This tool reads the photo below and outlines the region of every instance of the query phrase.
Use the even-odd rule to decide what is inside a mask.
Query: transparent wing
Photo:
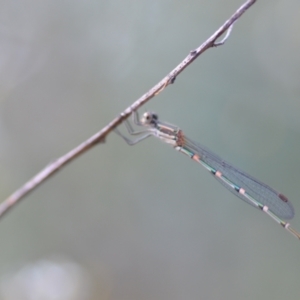
[[[233,186],[244,189],[248,195],[255,199],[259,203],[268,207],[270,211],[280,218],[285,219],[292,219],[294,215],[294,209],[291,203],[284,195],[278,192],[262,182],[259,181],[250,175],[234,167],[230,164],[223,160],[207,148],[194,142],[187,138],[185,138],[185,143],[184,147],[195,154],[199,155],[200,160],[206,164],[215,171],[218,171],[222,173],[221,177],[214,176],[218,181],[232,193],[252,206],[257,207],[244,195],[238,192]],[[229,185],[223,177],[229,181],[233,185]]]

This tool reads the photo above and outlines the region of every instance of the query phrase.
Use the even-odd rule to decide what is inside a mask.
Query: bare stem
[[[152,98],[157,95],[169,85],[173,83],[178,75],[201,54],[208,49],[217,46],[223,45],[230,35],[233,24],[244,14],[244,12],[254,4],[257,0],[248,0],[210,37],[201,45],[196,49],[191,51],[186,58],[165,77],[157,84],[127,108],[123,112],[100,131],[78,146],[66,154],[62,156],[47,166],[31,179],[17,190],[0,204],[0,218],[29,193],[38,187],[39,185],[64,166],[97,144],[103,142],[109,133],[131,115],[132,112],[136,110]],[[226,36],[219,42],[215,42],[219,37],[226,32]]]

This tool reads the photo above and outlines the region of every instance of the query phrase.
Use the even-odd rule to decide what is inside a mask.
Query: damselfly
[[[151,136],[154,136],[171,145],[180,152],[188,156],[195,161],[199,163],[206,169],[225,187],[235,195],[249,204],[259,209],[264,212],[274,220],[297,238],[300,239],[300,234],[290,226],[290,224],[284,220],[292,219],[294,215],[294,209],[287,197],[242,171],[229,164],[205,147],[187,138],[181,129],[173,125],[159,120],[158,115],[152,112],[145,112],[140,120],[138,113],[134,111],[133,116],[133,120],[136,125],[144,127],[139,131],[134,131],[128,120],[124,121],[129,134],[139,136],[134,140],[130,140],[122,134],[116,129],[116,133],[120,135],[129,145],[133,145]]]

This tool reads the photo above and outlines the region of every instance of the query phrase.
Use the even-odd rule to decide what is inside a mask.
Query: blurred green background
[[[62,170],[19,204],[0,222],[0,299],[111,299],[116,300],[155,299],[300,299],[300,246],[298,241],[265,215],[245,204],[222,187],[200,166],[153,138],[131,148],[115,134],[110,134],[104,144],[99,145]],[[244,2],[240,0],[164,1],[92,1],[30,0],[14,1],[2,0],[0,15],[0,156],[1,196],[3,200],[51,161],[70,150],[96,132],[160,80],[188,54],[210,36]],[[208,50],[177,78],[175,83],[141,109],[157,111],[162,119],[181,127],[189,137],[207,146],[223,158],[287,195],[294,205],[296,216],[291,224],[300,230],[300,158],[300,57],[299,19],[300,1],[259,1],[237,22],[225,46]],[[51,284],[41,266],[49,261],[51,278],[61,278],[52,270],[64,270],[65,278]],[[70,280],[71,296],[50,297],[51,292],[57,293],[67,285],[64,280]]]

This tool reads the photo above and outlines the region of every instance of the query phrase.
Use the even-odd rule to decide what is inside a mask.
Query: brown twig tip
[[[174,83],[177,76],[190,64],[207,49],[218,46],[223,45],[230,35],[233,25],[244,13],[249,8],[257,1],[255,0],[248,0],[209,38],[204,43],[194,50],[192,50],[184,60],[173,70],[151,89],[126,109],[100,131],[72,150],[47,166],[0,204],[0,218],[19,202],[22,199],[60,169],[97,144],[105,142],[105,137],[127,118],[129,117],[132,112],[136,110],[162,91],[170,84]],[[222,34],[226,33],[224,38],[219,42],[215,42]]]

